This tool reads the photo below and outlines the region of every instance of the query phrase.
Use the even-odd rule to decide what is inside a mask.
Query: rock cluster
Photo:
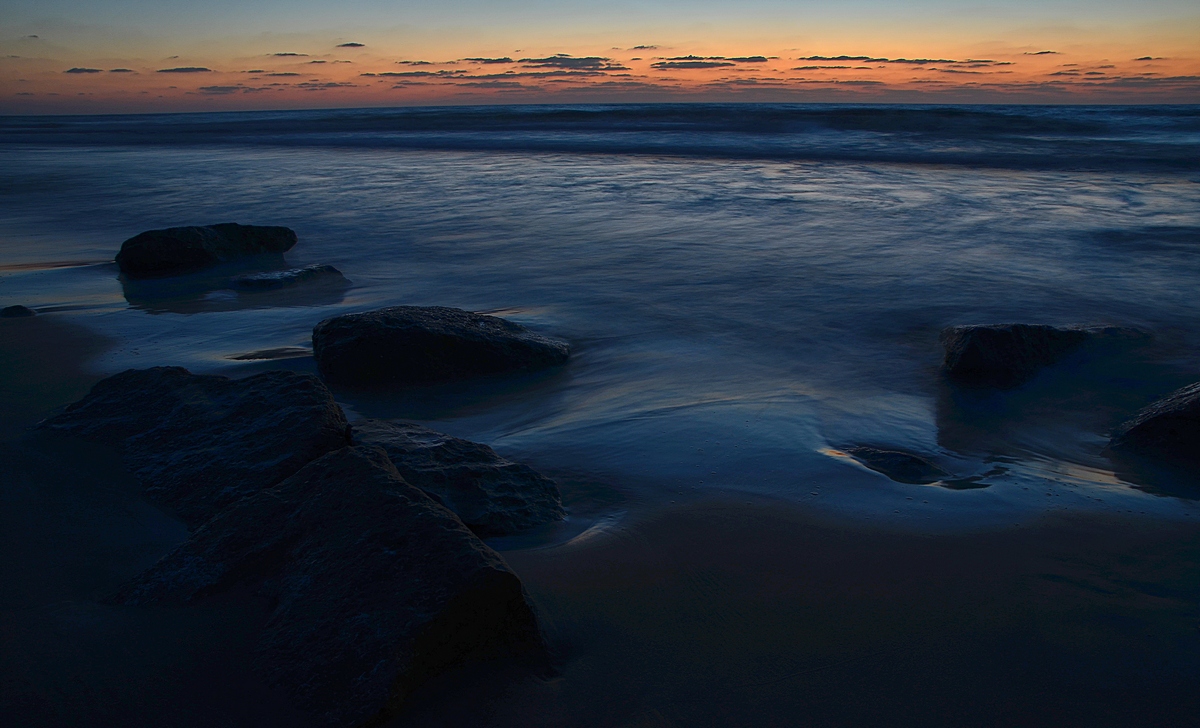
[[[233,502],[284,479],[315,458],[350,443],[350,428],[345,416],[323,384],[314,376],[274,370],[236,381],[220,376],[195,375],[180,367],[157,367],[144,370],[129,370],[98,382],[86,397],[42,424],[41,428],[122,446],[126,463],[152,499],[176,512],[190,526],[199,525]]]
[[[341,272],[332,265],[311,265],[306,267],[277,271],[239,275],[230,280],[230,286],[236,290],[253,291],[275,290],[303,283],[321,280],[336,283],[348,284]]]
[[[1018,386],[1030,380],[1043,368],[1057,363],[1089,341],[1105,340],[1128,341],[1148,338],[1143,331],[1122,327],[1080,326],[1062,327],[1028,324],[993,324],[950,327],[942,331],[941,341],[945,351],[942,369],[947,378],[958,384],[1006,389]]]
[[[1130,455],[1159,459],[1171,464],[1195,467],[1200,466],[1200,381],[1183,388],[1143,408],[1114,432],[1109,445],[1110,451],[1119,455]]]
[[[86,397],[39,427],[116,446],[151,498],[177,512],[194,531],[189,539],[120,591],[118,601],[130,604],[189,602],[237,584],[254,584],[273,601],[274,608],[259,640],[260,663],[266,677],[330,726],[355,726],[386,719],[422,681],[467,659],[537,650],[542,642],[533,610],[517,575],[456,516],[455,509],[481,534],[509,533],[564,516],[556,485],[530,468],[502,459],[490,448],[412,425],[370,420],[355,434],[329,392],[317,377],[273,370],[239,380],[192,374],[179,366],[125,371],[99,382]]]
[[[126,588],[120,596],[125,603],[187,602],[239,581],[266,584],[275,605],[258,643],[261,666],[269,681],[289,691],[297,705],[322,718],[328,725],[355,726],[385,718],[426,678],[469,659],[538,648],[540,640],[536,619],[518,577],[451,513],[402,479],[381,448],[346,447],[319,458],[277,485],[240,500],[203,525],[190,538]]]
[[[23,318],[35,316],[35,312],[27,307],[22,305],[12,305],[0,309],[0,318]]]
[[[115,259],[122,273],[131,278],[155,277],[181,274],[198,270],[243,256],[267,254],[280,254],[292,248],[297,242],[297,234],[287,227],[243,225],[234,222],[206,226],[177,227],[143,232],[125,241]]]
[[[463,522],[475,532],[485,536],[509,534],[561,519],[565,515],[557,485],[528,466],[504,459],[488,446],[447,435],[413,424],[364,419],[354,424],[354,442],[382,447],[404,479],[456,513]]]
[[[367,312],[342,315],[320,321],[312,332],[314,355],[322,377],[331,384],[349,387],[366,387],[390,384],[421,384],[517,370],[530,370],[565,363],[570,353],[570,346],[565,342],[532,332],[517,324],[499,318],[446,307],[397,306]]]
[[[867,446],[842,447],[843,451],[870,469],[883,474],[895,481],[908,484],[930,484],[951,477],[950,473],[923,457],[902,451],[885,449]]]

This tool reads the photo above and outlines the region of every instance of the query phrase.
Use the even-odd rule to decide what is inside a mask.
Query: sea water
[[[0,119],[0,305],[22,304],[95,330],[113,341],[90,365],[96,374],[166,364],[238,377],[276,366],[312,372],[310,329],[324,317],[392,305],[444,305],[497,314],[572,343],[572,362],[552,372],[370,394],[337,392],[349,415],[405,418],[484,443],[560,477],[577,529],[695,497],[766,497],[845,516],[933,529],[1019,522],[1056,510],[1113,510],[1194,519],[1196,491],[1154,488],[1123,475],[1103,452],[1109,431],[1141,406],[1200,377],[1200,107],[981,107],[750,105],[631,105],[438,108]],[[227,222],[291,226],[300,236],[287,265],[331,264],[351,283],[264,294],[235,290],[227,281],[239,268],[143,284],[123,280],[112,260],[122,241],[145,229]],[[938,332],[948,325],[1005,322],[1132,325],[1153,333],[1153,343],[1075,356],[1012,393],[963,393],[940,378]],[[902,449],[935,459],[956,476],[950,487],[900,484],[862,467],[838,449],[859,444]]]

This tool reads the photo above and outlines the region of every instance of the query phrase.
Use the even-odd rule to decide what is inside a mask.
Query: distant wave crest
[[[1200,168],[1200,106],[1133,107],[661,104],[657,105],[452,107],[151,115],[0,118],[0,144],[41,144],[94,146],[153,145],[253,145],[659,155],[701,157],[946,164],[1023,169],[1169,170],[1192,171]]]

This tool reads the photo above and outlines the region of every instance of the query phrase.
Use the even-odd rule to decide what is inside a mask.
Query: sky
[[[63,113],[115,113],[451,104],[673,102],[700,101],[978,103],[1200,103],[1200,3],[1190,0],[1095,1],[1067,0],[1012,0],[999,4],[930,0],[790,0],[715,1],[448,0],[421,3],[395,0],[0,0],[0,114]]]

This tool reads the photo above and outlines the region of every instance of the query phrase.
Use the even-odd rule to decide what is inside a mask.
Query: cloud
[[[307,62],[310,64],[324,64],[328,62],[329,61],[323,60],[314,60]]]
[[[553,70],[549,71],[524,71],[518,72],[512,71],[499,74],[486,74],[467,76],[466,78],[480,79],[487,78],[499,79],[512,78],[552,78],[575,77],[604,77],[608,75],[602,71],[582,70]]]
[[[277,53],[270,54],[277,57],[305,57],[309,55],[304,53],[288,52],[277,52]]]
[[[357,42],[349,42],[345,43],[339,44],[335,47],[344,48],[358,48],[365,47],[365,44]]]
[[[64,71],[64,73],[71,74],[85,74],[100,73],[101,69],[81,67],[74,67]]]
[[[528,88],[519,82],[513,81],[508,81],[491,80],[487,81],[475,81],[456,84],[459,86],[466,87],[491,88]]]
[[[260,74],[265,73],[264,69],[250,69],[252,70],[243,71],[243,73],[254,74]]]
[[[577,70],[601,70],[610,65],[610,59],[599,57],[573,57],[566,54],[556,54],[556,55],[544,58],[526,58],[518,61],[531,67],[541,67]]]
[[[418,66],[425,65],[435,65],[431,62],[422,60],[410,61],[412,60],[403,60],[399,61],[396,61],[397,64],[402,65],[414,65]]]
[[[274,72],[265,74],[270,77],[292,77],[302,75],[295,72]]]
[[[125,68],[115,68],[113,69],[109,69],[109,73],[137,73],[131,69]]]
[[[631,50],[654,50],[659,47],[655,45],[639,45],[631,48]]]
[[[157,73],[197,73],[212,72],[212,69],[204,67],[176,67],[174,68],[158,69]]]
[[[315,81],[299,83],[295,87],[310,91],[319,90],[325,90],[333,88],[337,88],[356,87],[356,84],[349,82],[321,82]]]
[[[888,58],[875,58],[867,56],[849,56],[845,55],[837,56],[823,56],[815,55],[813,56],[801,57],[796,60],[809,61],[841,61],[839,62],[853,61],[888,62]]]
[[[747,56],[745,57],[731,57],[726,60],[739,63],[765,63],[768,59],[764,56]]]
[[[513,59],[508,57],[496,58],[473,57],[471,58],[465,58],[462,60],[483,64],[508,64],[515,63]]]
[[[205,86],[198,89],[201,93],[211,95],[226,95],[240,92],[243,87],[237,86]]]
[[[397,72],[361,73],[360,76],[399,77],[452,77],[466,73],[466,71],[460,70],[442,70],[438,71],[419,71]]]
[[[1132,60],[1137,61],[1147,61],[1162,60],[1162,58],[1160,57],[1143,56]]]
[[[1043,50],[1036,52],[1025,52],[1024,55],[1036,56],[1045,55],[1056,55],[1061,53],[1051,50]]]
[[[818,70],[841,69],[851,69],[851,66],[843,65],[832,66],[824,65],[811,65],[807,66],[794,67],[790,70]]]
[[[702,69],[733,66],[737,64],[725,61],[666,61],[651,64],[651,67],[657,69]]]

